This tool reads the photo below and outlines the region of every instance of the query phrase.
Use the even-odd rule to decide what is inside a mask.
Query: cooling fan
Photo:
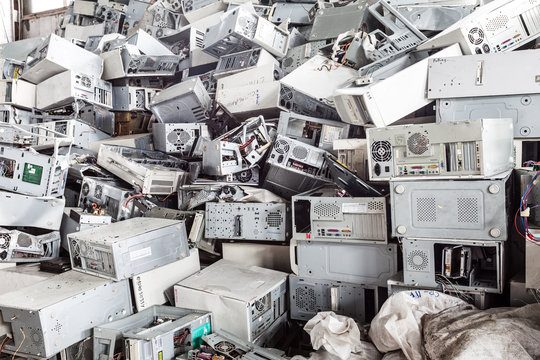
[[[373,159],[374,160],[378,162],[387,162],[391,160],[392,156],[391,144],[387,141],[375,141],[371,146],[371,155]]]
[[[276,141],[274,145],[274,150],[279,154],[286,154],[290,150],[290,146],[288,142],[284,140],[280,139]]]

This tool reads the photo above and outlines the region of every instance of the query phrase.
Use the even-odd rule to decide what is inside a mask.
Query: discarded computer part
[[[288,138],[278,134],[271,152],[266,161],[266,175],[263,187],[279,195],[287,198],[294,195],[322,185],[330,181],[327,174],[327,168],[326,161],[324,156],[326,151],[299,141]]]
[[[104,51],[109,51],[109,49],[111,42],[120,41],[125,41],[125,36],[118,34],[105,34],[107,35],[93,36],[89,36],[84,45],[84,49],[93,53],[98,54],[102,53]]]
[[[36,108],[44,110],[54,108],[58,108],[73,103],[74,101],[81,100],[101,106],[105,108],[112,108],[112,85],[108,82],[92,76],[72,71],[65,71],[39,83],[36,88]]]
[[[537,127],[536,115],[540,109],[540,94],[529,94],[527,95],[491,96],[483,97],[460,98],[438,99],[436,102],[437,122],[445,123],[445,122],[468,121],[480,118],[494,117],[511,118],[514,122],[514,139],[520,139],[533,138],[540,137],[540,128]]]
[[[0,188],[6,190],[28,195],[41,197],[46,196],[57,197],[63,195],[69,163],[70,146],[64,147],[60,147],[59,144],[64,143],[71,146],[72,139],[68,138],[59,138],[55,141],[53,154],[49,155],[38,153],[33,149],[29,148],[20,148],[4,147],[0,148]]]
[[[321,55],[316,55],[291,72],[280,80],[283,85],[294,89],[315,99],[320,100],[327,104],[332,105],[334,92],[338,89],[349,85],[358,75],[354,69],[342,65]]]
[[[140,22],[143,18],[150,4],[145,0],[130,0],[125,11],[126,16],[124,20],[124,24],[122,34],[126,34],[132,29],[138,26]]]
[[[534,243],[527,241],[525,247],[525,256],[526,260],[525,263],[525,284],[527,288],[532,289],[540,289],[540,268],[537,260],[540,253],[538,245]]]
[[[361,29],[363,21],[364,15],[368,7],[367,1],[361,1],[352,3],[346,6],[321,8],[318,6],[311,9],[310,12],[314,16],[312,29],[307,40],[311,41],[330,39],[334,39],[343,33],[352,30],[357,31]]]
[[[247,360],[265,359],[272,360],[282,360],[287,359],[280,350],[274,349],[264,348],[257,344],[256,339],[252,342],[247,342],[237,337],[226,331],[219,331],[203,336],[204,342],[214,350],[218,354],[227,358],[241,358]]]
[[[443,58],[462,55],[459,45],[454,45],[440,51],[390,76],[385,79],[366,86],[340,89],[335,92],[334,100],[337,111],[344,122],[356,125],[373,124],[378,127],[388,126],[430,103],[432,101],[426,97],[426,89],[429,58]],[[387,101],[398,97],[399,103],[393,101],[390,106]],[[397,91],[404,87],[408,88],[407,92]]]
[[[65,207],[64,213],[60,230],[60,234],[62,242],[62,246],[67,252],[69,249],[67,235],[79,231],[83,231],[93,227],[97,227],[110,224],[112,220],[111,216],[103,214],[103,215],[87,213],[81,208]]]
[[[13,331],[13,341],[6,343],[4,350],[25,354],[30,357],[49,358],[69,346],[90,336],[95,325],[106,323],[132,314],[129,287],[127,281],[115,282],[72,271],[64,273],[16,291],[0,296],[0,307],[4,321],[9,322],[12,328],[19,331]],[[77,321],[72,320],[77,317]]]
[[[473,54],[492,53],[513,50],[537,38],[540,34],[540,28],[537,24],[540,11],[540,2],[535,0],[521,0],[517,1],[503,0],[496,0],[479,7],[469,15],[454,24],[418,47],[421,50],[444,47],[455,43],[459,44],[464,54]]]
[[[212,101],[200,79],[196,78],[187,80],[163,90],[153,97],[149,107],[160,123],[182,123],[201,122],[207,120],[209,116],[209,112],[212,105]]]
[[[113,98],[112,99],[112,108],[116,111],[147,111],[151,100],[159,91],[159,90],[147,88],[126,86],[118,87],[114,86],[112,89]]]
[[[441,5],[434,3],[423,4],[421,3],[414,4],[394,5],[390,2],[391,5],[395,6],[396,10],[419,30],[424,31],[443,31],[457,22],[469,15],[477,8],[477,4],[471,5]]]
[[[94,348],[94,359],[111,360],[116,358],[115,354],[119,353],[126,354],[126,357],[131,359],[148,356],[153,359],[174,359],[174,355],[182,350],[187,351],[188,343],[195,349],[201,345],[203,336],[212,332],[212,318],[211,313],[175,307],[156,305],[143,310],[131,316],[95,327],[93,336]]]
[[[456,178],[484,178],[497,176],[511,169],[513,165],[513,121],[509,119],[482,119],[468,122],[460,122],[395,126],[384,128],[372,128],[367,130],[368,148],[369,153],[368,162],[370,179],[375,181],[388,180],[392,178],[405,178],[426,177],[442,179]]]
[[[225,185],[252,186],[258,186],[260,183],[260,170],[258,166],[256,166],[236,173],[220,176],[200,177],[200,176],[193,180],[192,179],[192,184],[210,184],[215,183]]]
[[[83,0],[74,0],[72,6],[73,4],[73,8],[72,10],[74,15],[94,16],[96,10],[97,4],[96,2]]]
[[[217,80],[216,89],[221,90],[253,85],[261,85],[261,84],[274,82],[281,79],[283,74],[278,63],[277,62],[272,64],[262,65],[244,71],[220,78]]]
[[[527,50],[523,51],[511,52],[497,54],[485,54],[445,58],[443,62],[436,59],[429,61],[428,82],[428,98],[433,99],[462,98],[497,96],[538,94],[538,84],[535,79],[535,72],[531,70],[540,59],[540,50]],[[517,70],[512,72],[512,76],[500,70],[513,67]],[[455,73],[455,77],[449,76],[449,73]]]
[[[535,206],[540,203],[540,195],[539,188],[535,186],[531,186],[527,198],[528,210],[527,223],[531,231],[536,231],[537,228],[540,228],[540,208]],[[513,175],[514,175],[515,186],[520,198],[527,192],[529,186],[532,182],[536,172],[533,168],[529,166],[528,168],[516,168]],[[530,163],[525,165],[532,165]]]
[[[48,197],[38,197],[23,195],[15,193],[0,191],[0,226],[11,227],[33,227],[51,230],[59,230],[61,225],[63,209],[66,201],[62,198]]]
[[[294,273],[301,277],[307,277],[358,284],[378,286],[386,286],[386,281],[398,271],[398,244],[349,244],[330,242],[317,242],[292,240],[290,249],[291,261],[291,266]]]
[[[289,112],[281,112],[280,114],[277,133],[287,137],[307,144],[313,146],[318,147],[333,153],[333,144],[335,140],[348,138],[350,126],[340,122],[336,122],[318,118],[300,115]]]
[[[203,50],[217,58],[225,55],[250,49],[259,46],[275,56],[280,57],[284,57],[288,49],[289,37],[289,32],[276,26],[269,21],[250,12],[244,6],[240,6],[225,13],[221,23],[208,28],[204,37],[204,45]]]
[[[137,186],[143,194],[168,195],[177,191],[178,186],[185,182],[187,176],[186,169],[187,165],[186,162],[165,154],[161,152],[135,149],[126,147],[105,145],[101,145],[98,154],[98,164],[104,168],[130,184]]]
[[[181,0],[182,12],[186,19],[191,23],[226,9],[227,6],[220,0]]]
[[[271,145],[272,140],[269,134],[263,116],[247,119],[244,123],[219,137],[213,140],[204,139],[202,145],[203,158],[202,163],[202,172],[207,175],[222,176],[241,172],[257,165],[264,157]]]
[[[278,64],[277,60],[268,52],[261,48],[257,48],[221,56],[219,60],[215,71],[214,76],[217,79],[234,74],[243,72],[243,71],[264,65]]]
[[[504,241],[461,240],[417,239],[407,239],[402,240],[404,277],[405,284],[419,286],[436,287],[440,284],[455,290],[476,291],[482,291],[490,293],[502,293],[504,281]]]
[[[346,197],[336,186],[328,185],[292,197],[292,204],[293,238],[299,240],[309,240],[314,241],[386,244],[388,240],[387,209],[387,199],[383,197]]]
[[[25,109],[32,109],[36,107],[36,85],[33,84],[20,79],[16,80],[0,80],[0,103],[6,105],[10,105]]]
[[[184,26],[188,24],[188,23],[183,14],[170,11],[163,6],[161,2],[157,2],[151,5],[144,14],[139,24],[139,27],[145,30],[149,34],[153,36],[157,39],[175,34]]]
[[[267,118],[278,118],[281,111],[290,111],[301,115],[312,116],[326,119],[339,121],[339,116],[336,110],[331,106],[319,100],[309,96],[297,90],[284,85],[277,81],[234,88],[218,89],[216,93],[216,101],[230,114],[237,117],[244,118],[261,115]]]
[[[93,104],[82,104],[75,113],[78,120],[87,124],[93,127],[110,135],[115,135],[115,114],[107,109],[98,106]]]
[[[417,45],[427,40],[427,37],[421,32],[403,16],[392,6],[387,1],[378,1],[368,7],[369,18],[365,21],[378,23],[377,28],[366,35],[363,30],[355,35],[348,44],[347,48],[343,50],[342,58],[342,62],[354,68],[366,67],[379,67],[389,63],[400,56],[415,49]]]
[[[178,198],[179,208],[182,209],[192,210],[200,207],[208,202],[214,201],[237,202],[241,202],[245,200],[248,195],[247,189],[234,185],[214,183],[208,184],[195,184],[183,185],[178,192]],[[271,198],[271,201],[279,202],[280,198],[276,197],[272,198],[271,194],[266,198],[264,192],[261,199],[266,199]]]
[[[214,78],[214,71],[212,70],[202,74],[198,75],[190,75],[190,72],[191,68],[184,71],[187,76],[183,79],[185,80],[189,80],[197,77],[202,81],[203,85],[211,99],[214,100],[217,87],[217,79]]]
[[[97,5],[94,16],[99,20],[103,21],[104,27],[104,34],[118,33],[122,33],[125,17],[124,11],[119,10],[107,5]]]
[[[285,56],[281,61],[282,69],[285,74],[289,73],[303,64],[308,60],[319,53],[319,49],[323,47],[328,45],[326,41],[321,40],[311,42],[291,48],[287,52]]]
[[[93,142],[90,146],[90,150],[94,151],[97,154],[101,145],[109,145],[120,146],[138,149],[143,150],[148,150],[152,151],[154,150],[152,142],[152,133],[141,133],[139,134],[124,135]]]
[[[142,112],[134,111],[128,111],[126,112],[115,112],[113,126],[114,124],[114,130],[113,134],[117,136],[123,136],[135,134],[140,134],[147,133],[151,120],[151,114]]]
[[[10,230],[0,227],[0,262],[12,262],[16,263],[35,262],[50,260],[58,257],[60,252],[61,242],[60,233],[57,231],[48,232],[43,234],[35,234],[18,230]]]
[[[353,171],[343,164],[339,162],[338,158],[330,153],[326,153],[325,156],[330,177],[338,187],[351,196],[356,197],[379,197],[388,192],[386,187],[384,185],[375,187],[369,184],[356,175]]]
[[[160,56],[168,56],[173,54],[163,43],[149,34],[143,30],[140,29],[135,32],[127,37],[124,43],[135,46],[142,54]]]
[[[161,123],[156,123],[152,125],[152,130],[154,142],[154,148],[161,152],[179,154],[183,156],[191,156],[196,148],[200,138],[210,138],[210,136],[207,125],[203,123],[169,123],[165,124]]]
[[[39,47],[29,54],[26,66],[21,78],[34,84],[38,84],[43,81],[51,77],[67,70],[77,71],[82,68],[88,76],[94,76],[99,79],[101,77],[103,69],[103,62],[99,56],[85,50],[58,36],[50,34]]]
[[[344,281],[339,281],[323,280],[310,277],[301,277],[291,274],[289,277],[289,297],[290,315],[292,320],[308,321],[314,317],[318,312],[325,311],[332,311],[338,314],[350,317],[361,323],[369,322],[376,314],[381,304],[385,297],[380,290],[382,288],[374,285],[348,283]]]
[[[104,69],[102,79],[107,80],[118,79],[128,77],[163,76],[173,76],[176,72],[177,67],[181,60],[181,57],[177,55],[144,55],[133,45],[127,44],[121,47],[101,54],[103,61]]]
[[[287,274],[254,266],[243,265],[224,260],[220,260],[188,278],[175,285],[175,303],[176,307],[195,308],[213,312],[213,331],[219,331],[223,330],[231,333],[245,341],[253,341],[271,327],[287,310],[286,306],[287,300],[286,290],[287,286]]]
[[[20,61],[8,59],[0,58],[0,78],[8,80],[17,80],[22,73],[25,63],[24,61]],[[0,51],[1,53],[1,48]]]
[[[115,221],[119,221],[134,217],[140,216],[140,210],[135,207],[132,198],[137,193],[132,189],[128,188],[123,184],[117,180],[108,178],[88,177],[85,176],[82,180],[81,191],[78,205],[86,213],[97,215],[110,215]]]
[[[369,178],[368,169],[368,160],[367,139],[335,139],[333,142],[333,152],[337,154],[337,160],[353,171],[360,178],[365,180]]]
[[[73,269],[90,274],[119,281],[184,258],[189,256],[188,242],[184,222],[165,219],[139,218],[133,218],[114,223],[109,225],[69,234],[68,237],[70,256]]]
[[[23,63],[27,60],[27,56],[34,50],[42,44],[45,38],[41,37],[34,37],[26,39],[20,40],[5,43],[0,45],[0,58],[12,60],[16,62]]]
[[[284,246],[278,243],[264,243],[242,242],[221,242],[223,259],[246,265],[250,265],[273,269],[279,271],[290,273],[291,271],[289,250],[289,246]]]
[[[273,23],[278,24],[288,20],[290,24],[301,25],[308,25],[312,23],[312,18],[311,20],[309,16],[310,8],[316,6],[315,4],[295,3],[283,2],[277,2],[272,5],[269,15],[268,13],[268,20]]]
[[[103,36],[106,32],[106,23],[98,23],[98,24],[82,26],[71,24],[66,24],[65,30],[63,36],[63,38],[68,40],[72,42],[79,41],[85,44],[91,38]]]
[[[419,52],[414,51],[401,56],[400,56],[385,64],[381,63],[373,63],[363,67],[358,70],[360,77],[355,80],[355,84],[359,86],[367,85],[387,78],[395,74],[428,57],[429,55],[427,51]]]
[[[0,122],[4,123],[17,124],[30,124],[35,121],[32,112],[25,110],[19,109],[11,105],[0,105]]]
[[[285,203],[216,203],[210,202],[206,204],[205,231],[205,237],[212,239],[237,240],[282,241],[287,241],[290,236],[290,224],[289,219],[290,207]]]
[[[170,219],[175,220],[184,220],[188,236],[189,242],[195,245],[199,243],[203,236],[204,230],[204,211],[185,211],[166,208],[159,207],[155,207],[144,213],[145,217]]]

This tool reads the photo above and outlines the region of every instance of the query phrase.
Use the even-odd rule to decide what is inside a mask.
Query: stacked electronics
[[[453,0],[437,2],[403,0],[377,1],[297,1],[243,2],[224,0],[73,0],[54,34],[0,44],[0,262],[18,266],[2,275],[13,291],[0,291],[1,335],[10,334],[0,350],[16,358],[50,358],[60,354],[67,359],[198,359],[283,356],[263,348],[277,346],[292,325],[310,320],[320,311],[332,311],[368,323],[389,294],[406,289],[433,289],[474,300],[479,307],[489,307],[489,298],[505,292],[506,272],[524,271],[523,288],[538,289],[538,195],[536,191],[540,132],[535,122],[539,78],[535,71],[540,52],[531,48],[540,35],[540,0]],[[513,209],[512,198],[521,200]]]

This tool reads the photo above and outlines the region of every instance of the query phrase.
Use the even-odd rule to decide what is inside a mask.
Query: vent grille
[[[11,239],[11,235],[8,233],[1,233],[0,236],[0,249],[5,249],[9,248],[10,243]]]
[[[408,253],[407,260],[408,269],[415,271],[429,271],[429,256],[425,251],[421,250],[413,250]]]
[[[295,298],[296,307],[301,309],[307,312],[316,312],[316,300],[315,291],[313,287],[300,287],[295,290],[296,300]]]
[[[484,38],[484,31],[479,28],[475,27],[470,30],[468,34],[468,38],[470,43],[474,45],[479,45],[483,42]]]
[[[421,155],[428,151],[429,149],[429,139],[426,135],[419,133],[414,133],[408,138],[407,143],[408,148],[411,153],[417,155]]]
[[[386,162],[392,159],[391,145],[390,142],[386,141],[375,141],[371,146],[372,157],[374,161],[381,162]]]
[[[341,208],[337,205],[335,204],[321,203],[316,205],[315,205],[313,209],[314,214],[321,217],[334,217],[341,213]]]
[[[306,147],[300,146],[295,146],[293,149],[292,154],[295,158],[299,160],[303,160],[307,158],[308,154],[308,149],[307,151]]]
[[[29,235],[22,233],[20,233],[17,239],[17,245],[24,248],[27,248],[31,246],[33,242],[32,243],[32,239]]]
[[[269,227],[277,228],[281,226],[283,222],[283,217],[281,211],[272,211],[274,212],[269,212],[267,215],[266,222]]]
[[[384,208],[384,203],[379,201],[372,201],[368,202],[368,210],[373,211],[382,211]]]
[[[171,143],[177,146],[183,145],[187,143],[191,140],[191,134],[181,129],[178,129],[171,132],[167,135],[167,140]]]
[[[480,218],[479,213],[479,198],[474,198],[468,197],[470,198],[457,198],[458,215],[457,213],[458,219],[458,223],[479,223]]]
[[[507,15],[501,14],[492,18],[486,23],[485,27],[487,31],[489,31],[493,32],[506,27],[509,21],[509,17]]]
[[[227,341],[221,341],[215,345],[215,350],[219,352],[226,353],[228,353],[236,349],[236,346],[233,344]]]
[[[278,140],[277,140],[274,146],[275,151],[279,154],[286,154],[290,150],[290,146],[288,142],[284,140],[280,139]]]
[[[437,222],[437,211],[436,202],[435,198],[416,198],[417,221],[422,222]]]

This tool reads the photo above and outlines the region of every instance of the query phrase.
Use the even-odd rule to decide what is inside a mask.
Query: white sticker
[[[143,258],[148,257],[152,255],[152,251],[150,247],[149,247],[138,250],[130,252],[130,261],[135,261]]]
[[[363,203],[343,203],[342,206],[342,212],[345,213],[366,213],[367,211],[367,204]]]

